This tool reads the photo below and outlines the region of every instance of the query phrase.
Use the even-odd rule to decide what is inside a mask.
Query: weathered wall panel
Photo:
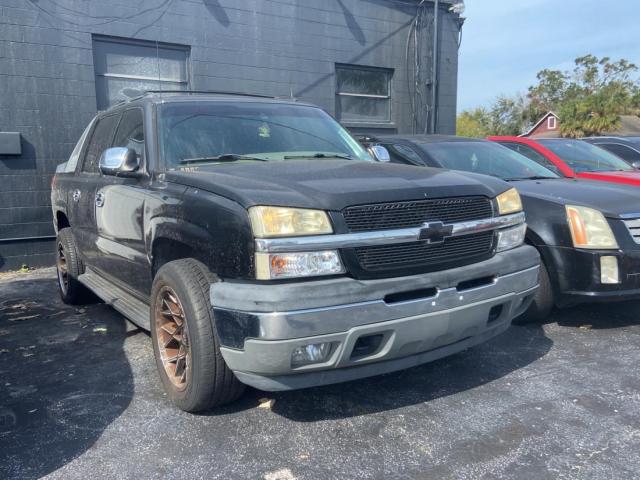
[[[414,123],[411,106],[413,71],[413,51],[408,65],[405,61],[405,50],[410,26],[415,18],[417,1],[397,0],[147,0],[133,2],[126,0],[0,0],[0,131],[20,131],[22,138],[22,156],[0,156],[0,271],[25,265],[52,264],[52,240],[44,238],[53,235],[49,207],[50,180],[57,164],[64,162],[96,109],[96,98],[91,35],[105,35],[180,44],[190,47],[190,88],[242,91],[276,95],[291,95],[320,105],[331,113],[335,112],[335,63],[367,65],[394,69],[392,84],[392,128],[402,133],[411,132]],[[441,9],[440,62],[438,132],[455,133],[458,22],[445,3]],[[420,37],[420,54],[423,82],[429,77],[432,42],[431,22],[434,2],[425,2]],[[417,114],[420,129],[424,128],[426,109],[424,105]],[[38,236],[32,240],[6,240]]]

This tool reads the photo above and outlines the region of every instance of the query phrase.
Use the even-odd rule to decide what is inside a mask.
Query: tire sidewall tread
[[[68,287],[65,293],[59,283],[59,279],[57,276],[58,287],[61,299],[65,304],[77,305],[87,303],[91,295],[90,291],[82,284],[79,282],[78,277],[84,273],[84,265],[77,249],[75,239],[71,228],[67,227],[59,230],[56,240],[56,256],[59,243],[62,244],[66,259],[68,279]]]
[[[197,412],[230,402],[241,395],[244,387],[227,366],[221,354],[209,297],[209,285],[220,280],[210,272],[205,265],[195,259],[183,259],[166,263],[160,268],[154,280],[151,295],[151,303],[150,316],[154,354],[160,377],[166,392],[173,402],[181,409],[190,412]],[[190,371],[186,388],[181,391],[175,388],[167,376],[161,361],[156,338],[154,313],[159,291],[165,284],[174,290],[181,302],[187,324],[191,357]]]

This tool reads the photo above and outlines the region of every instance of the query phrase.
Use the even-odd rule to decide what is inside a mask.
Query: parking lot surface
[[[250,390],[235,404],[200,415],[184,414],[169,403],[157,379],[149,336],[126,322],[123,317],[102,303],[72,308],[60,303],[52,268],[25,274],[4,275],[0,281],[0,478],[173,478],[245,479],[404,478],[637,478],[640,473],[640,303],[586,306],[555,313],[546,325],[516,326],[496,339],[452,357],[401,372],[349,383],[278,394]]]

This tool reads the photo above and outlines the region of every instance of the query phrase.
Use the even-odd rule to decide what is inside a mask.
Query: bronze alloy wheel
[[[66,257],[63,245],[59,241],[57,248],[57,274],[60,287],[63,293],[65,293],[68,291],[69,283],[69,279],[68,266]]]
[[[160,356],[166,375],[176,389],[182,390],[186,388],[191,366],[191,355],[189,344],[188,331],[183,306],[172,288],[165,286],[159,291],[154,313],[156,334]]]

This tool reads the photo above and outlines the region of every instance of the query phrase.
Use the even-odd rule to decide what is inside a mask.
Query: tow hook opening
[[[496,305],[491,308],[488,315],[488,324],[492,323],[498,320],[501,316],[503,310],[503,306],[501,303],[500,305]]]
[[[375,334],[371,335],[367,335],[359,337],[355,343],[354,347],[351,354],[351,359],[355,359],[360,358],[374,354],[379,348],[383,339],[384,335],[382,334]]]

